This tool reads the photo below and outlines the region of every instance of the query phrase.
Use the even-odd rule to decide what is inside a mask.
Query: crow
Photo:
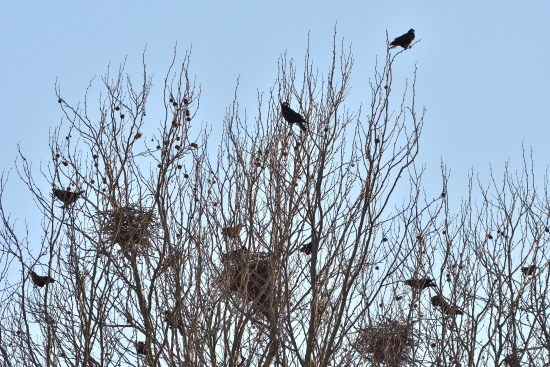
[[[242,224],[238,224],[232,227],[230,226],[223,228],[222,228],[221,232],[224,237],[228,238],[235,239],[239,238],[243,225]]]
[[[32,281],[36,286],[41,287],[45,286],[47,284],[55,282],[56,281],[52,278],[48,276],[41,276],[37,275],[34,271],[31,271],[31,277]]]
[[[409,286],[414,289],[423,290],[428,287],[436,287],[437,289],[437,285],[435,284],[433,279],[429,278],[423,278],[419,279],[410,279],[405,281],[405,284]]]
[[[183,321],[180,317],[179,318],[175,312],[168,311],[164,311],[165,317],[164,321],[172,328],[178,328],[182,336],[184,333],[184,326]]]
[[[137,354],[146,355],[147,353],[147,348],[145,343],[143,342],[138,342],[135,344],[136,348]]]
[[[291,109],[288,102],[282,102],[281,105],[281,110],[282,114],[285,119],[289,124],[296,123],[298,124],[301,130],[306,131],[307,129],[305,125],[302,123],[308,123],[304,118],[303,116]]]
[[[408,48],[415,38],[415,33],[414,29],[410,29],[408,32],[396,38],[390,43],[389,48],[393,48],[397,46],[401,46],[402,48],[407,49]]]
[[[535,275],[536,269],[536,265],[534,265],[527,267],[523,267],[522,269],[522,273],[526,276],[531,276]]]
[[[59,200],[63,202],[64,204],[61,208],[66,209],[69,205],[74,203],[84,193],[84,191],[74,192],[67,190],[63,190],[55,188],[52,189],[52,190],[55,197]]]
[[[301,252],[305,253],[307,255],[311,255],[312,253],[312,242],[308,242],[310,243],[303,244],[299,250]]]
[[[436,307],[440,307],[443,314],[449,316],[463,315],[463,311],[455,305],[451,305],[442,297],[437,295],[433,297],[432,296],[431,301],[432,305]]]

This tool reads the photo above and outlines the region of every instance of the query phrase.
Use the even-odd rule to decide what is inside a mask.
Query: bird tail
[[[298,122],[298,124],[300,128],[302,131],[306,131],[307,129],[305,125],[301,122]]]
[[[396,47],[398,45],[392,45],[391,43],[389,44],[388,45],[388,49],[392,49]]]

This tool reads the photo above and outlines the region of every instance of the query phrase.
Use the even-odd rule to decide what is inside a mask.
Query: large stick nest
[[[222,261],[223,267],[219,287],[228,294],[235,294],[244,300],[245,304],[253,303],[253,308],[256,312],[260,312],[267,316],[269,315],[270,303],[273,291],[273,277],[274,271],[270,263],[269,257],[264,254],[251,254],[244,248],[233,251],[227,253],[222,256]]]
[[[394,367],[402,366],[408,362],[411,348],[413,343],[412,330],[412,325],[404,322],[399,322],[391,319],[387,319],[375,325],[370,325],[365,328],[360,330],[355,346],[357,350],[361,355],[369,357],[374,364],[384,362],[389,366]]]
[[[143,207],[136,205],[131,205],[120,207],[100,213],[105,218],[102,222],[101,228],[104,238],[104,243],[116,244],[120,245],[124,253],[134,252],[139,253],[143,252],[150,244],[152,236],[158,227],[153,209]]]

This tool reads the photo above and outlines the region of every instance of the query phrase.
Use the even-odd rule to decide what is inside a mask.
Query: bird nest
[[[158,226],[153,209],[143,207],[135,205],[124,206],[102,212],[101,213],[104,218],[101,226],[101,230],[105,238],[104,243],[119,244],[125,254],[132,252],[141,253],[147,248],[150,243],[152,235],[156,230]]]
[[[408,362],[413,340],[412,335],[412,329],[410,324],[393,320],[387,319],[375,325],[370,325],[359,331],[359,335],[355,343],[355,347],[360,354],[368,358],[375,364],[384,362],[387,366],[394,367],[402,366]]]
[[[273,272],[270,266],[269,258],[264,254],[250,254],[244,247],[240,249],[226,253],[222,257],[223,268],[219,283],[220,288],[228,295],[233,294],[238,295],[246,304],[253,303],[252,309],[256,312],[260,312],[266,316],[269,316],[269,305],[273,289]]]

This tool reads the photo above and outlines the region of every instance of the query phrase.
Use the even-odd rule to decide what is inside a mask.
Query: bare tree
[[[422,189],[422,169],[415,164],[425,112],[417,109],[415,100],[416,68],[397,86],[403,93],[394,93],[393,71],[403,51],[388,54],[371,79],[371,93],[359,109],[346,106],[354,59],[336,40],[326,74],[315,69],[308,52],[301,67],[281,55],[278,78],[268,93],[258,95],[258,111],[251,122],[240,109],[237,96],[227,111],[216,156],[207,128],[195,129],[201,92],[189,74],[190,51],[178,66],[176,54],[163,82],[164,115],[156,133],[147,133],[147,107],[153,86],[143,62],[143,79],[136,83],[121,69],[105,74],[98,103],[87,92],[82,103],[72,103],[56,88],[64,120],[50,136],[51,159],[36,172],[22,154],[16,172],[32,194],[43,221],[39,237],[35,228],[22,231],[3,204],[0,208],[2,217],[0,358],[6,366],[111,366],[134,365],[167,366],[447,366],[540,365],[549,360],[548,271],[549,204],[545,181],[542,195],[535,187],[534,173],[526,168],[521,177],[506,173],[501,184],[494,177],[488,187],[480,185],[478,201],[471,177],[468,198],[453,212],[447,186],[449,173],[443,167],[440,188]],[[307,121],[306,131],[286,122],[279,109],[284,101]],[[6,195],[4,175],[0,195]]]

